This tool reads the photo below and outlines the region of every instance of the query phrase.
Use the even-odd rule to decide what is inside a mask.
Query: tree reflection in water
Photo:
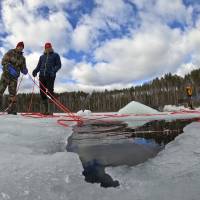
[[[73,133],[68,140],[67,151],[74,152],[78,154],[84,169],[83,174],[87,182],[94,183],[99,183],[103,187],[115,187],[119,186],[119,182],[117,180],[113,180],[112,177],[105,172],[105,168],[110,166],[111,167],[123,165],[132,166],[142,163],[151,158],[157,155],[158,152],[163,149],[166,144],[175,139],[175,137],[183,132],[183,128],[188,124],[196,120],[194,119],[188,119],[186,120],[164,121],[152,121],[137,127],[133,128],[129,128],[126,123],[120,122],[91,122],[85,123],[81,126],[75,126],[73,129]]]

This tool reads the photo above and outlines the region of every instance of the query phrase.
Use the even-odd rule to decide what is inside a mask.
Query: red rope
[[[60,108],[60,109],[68,114],[73,118],[79,121],[80,119],[81,118],[75,115],[66,107],[59,101],[49,92],[48,92],[47,88],[44,86],[42,82],[38,79],[39,83],[41,84],[44,89],[45,87],[45,91],[46,89],[47,91],[46,93],[43,89],[42,91],[44,91],[44,93],[48,96],[50,96],[50,100]]]
[[[30,103],[28,107],[27,111],[29,114],[32,106],[34,92],[35,84],[33,84],[32,93]],[[35,78],[34,79],[35,81]]]
[[[43,93],[47,95],[54,104],[61,110],[68,114],[68,116],[64,116],[64,117],[68,117],[72,118],[71,120],[61,119],[58,120],[57,123],[65,127],[68,125],[61,123],[61,121],[74,121],[79,123],[77,124],[81,124],[83,123],[83,119],[82,121],[81,117],[75,115],[66,107],[50,93],[48,91],[46,87],[39,81],[43,88],[42,88],[36,83],[35,79],[32,78],[30,74],[29,75],[29,76],[33,82]],[[20,115],[30,117],[37,118],[60,117],[60,115],[54,116],[56,115],[44,115],[40,113],[31,113],[27,112],[29,113],[23,113]],[[29,105],[29,108],[31,108],[32,102],[33,97],[32,99],[31,97],[31,101]],[[32,98],[33,96],[34,90],[33,88],[32,93]],[[32,87],[34,88],[34,86]],[[30,109],[29,110],[30,112]]]
[[[78,122],[79,125],[83,123],[83,120],[89,120],[93,121],[93,120],[102,122],[104,120],[102,119],[115,118],[121,118],[135,116],[133,117],[148,116],[153,116],[168,115],[167,113],[149,114],[104,114],[103,116],[101,115],[96,114],[97,117],[95,118],[90,118],[77,116],[75,115],[57,99],[51,94],[39,79],[38,80],[40,84],[40,85],[39,86],[36,82],[35,79],[32,78],[30,74],[28,74],[31,79],[33,82],[34,83],[33,86],[31,98],[27,113],[23,113],[20,115],[33,118],[49,118],[56,117],[54,118],[63,117],[69,117],[72,119],[58,119],[57,122],[60,125],[67,127],[69,126],[65,123],[68,122]],[[58,115],[44,115],[40,113],[30,113],[31,108],[33,100],[34,90],[35,85],[45,94],[48,96],[48,97],[59,109],[68,114],[68,116]],[[200,111],[193,111],[184,110],[175,112],[168,113],[173,115],[178,114],[200,114]],[[18,85],[17,92],[18,92],[20,86],[22,81],[23,75]],[[0,115],[2,115],[5,113],[1,113]],[[40,86],[41,85],[43,88],[40,87]],[[134,121],[138,121],[137,119]],[[145,119],[141,120],[144,121],[144,120]]]

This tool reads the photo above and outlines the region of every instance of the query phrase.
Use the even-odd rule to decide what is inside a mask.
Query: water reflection
[[[147,123],[143,122],[142,126],[138,126],[134,128],[127,127],[127,124],[120,122],[94,122],[86,123],[81,126],[74,126],[73,133],[68,140],[67,151],[74,152],[78,154],[84,169],[83,174],[87,182],[94,183],[99,183],[103,187],[115,187],[119,186],[119,182],[117,180],[113,180],[112,177],[105,172],[105,167],[111,166],[113,167],[122,165],[133,166],[144,162],[148,159],[156,156],[158,152],[164,148],[164,145],[173,140],[178,135],[183,132],[183,127],[195,120],[193,119],[186,120],[166,121],[152,121]]]
[[[175,139],[176,136],[182,133],[183,133],[183,128],[190,123],[197,120],[194,118],[192,119],[185,119],[170,121],[164,121],[166,120],[158,121],[153,121],[149,122],[142,126],[134,129],[129,129],[130,133],[132,130],[132,133],[130,137],[138,137],[148,139],[154,139],[156,143],[163,145],[165,145],[171,141]]]

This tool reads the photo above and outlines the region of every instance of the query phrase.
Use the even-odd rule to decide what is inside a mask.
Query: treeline
[[[177,105],[181,104],[186,103],[186,96],[185,87],[189,84],[191,84],[193,88],[193,97],[195,106],[200,105],[200,69],[197,69],[188,74],[183,78],[177,75],[167,74],[163,77],[155,79],[149,82],[145,83],[140,86],[133,87],[119,90],[114,90],[110,91],[106,90],[102,92],[93,91],[91,94],[80,91],[76,92],[65,92],[59,94],[59,101],[72,111],[75,112],[79,111],[81,109],[88,109],[94,112],[113,112],[117,111],[131,101],[137,101],[154,108],[160,109],[161,110],[163,106],[168,104]],[[32,105],[30,109],[29,108],[30,103],[31,99],[31,94],[17,94],[17,106],[19,112],[39,112],[41,104],[40,103],[40,98],[39,94],[34,94],[32,101]],[[51,105],[53,112],[62,112],[53,104]],[[7,107],[7,95],[4,98],[4,106]]]

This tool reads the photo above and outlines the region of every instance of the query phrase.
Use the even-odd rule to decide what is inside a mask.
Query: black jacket
[[[49,76],[53,77],[56,76],[56,72],[61,68],[61,65],[60,56],[56,53],[52,51],[53,52],[47,53],[49,54],[45,53],[42,56],[41,54],[37,67],[35,69],[36,72],[40,72],[40,75],[38,76]]]

